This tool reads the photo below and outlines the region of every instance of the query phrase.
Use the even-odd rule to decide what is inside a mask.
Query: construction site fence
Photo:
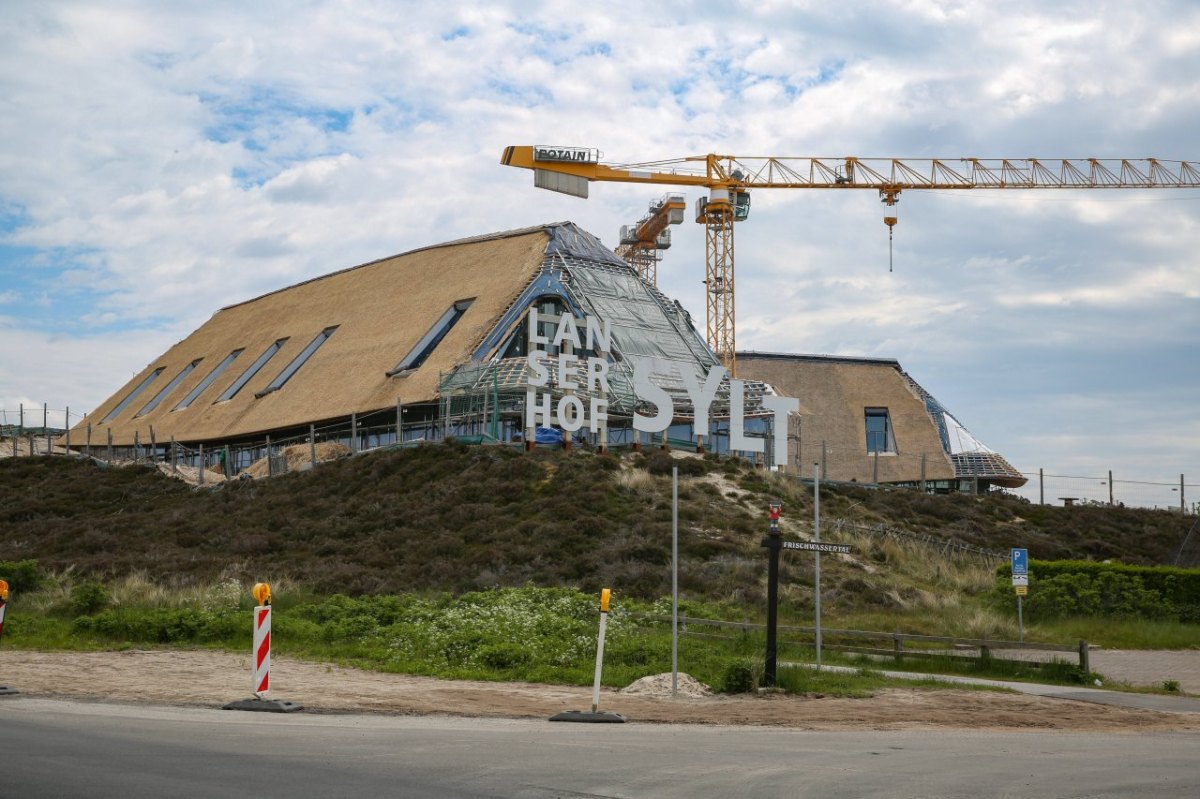
[[[287,447],[308,443],[341,443],[349,454],[382,447],[456,438],[467,443],[521,445],[524,433],[523,417],[499,403],[500,408],[460,410],[453,397],[439,403],[407,406],[356,415],[273,436],[203,445],[206,469],[220,465],[231,477]],[[1038,504],[1066,506],[1104,505],[1173,510],[1194,515],[1200,514],[1200,484],[1187,481],[1184,474],[1154,481],[1110,472],[1094,475],[1068,475],[1045,469],[1021,472],[1028,482],[1019,489],[987,488],[986,482],[976,478],[880,483],[876,474],[872,481],[840,480],[837,464],[847,455],[863,456],[861,450],[840,449],[823,443],[819,445],[822,481],[886,489],[906,488],[936,492],[978,493],[987,491],[1011,493]],[[200,445],[193,442],[186,446],[156,437],[152,426],[139,433],[135,444],[111,447],[98,433],[88,438],[86,431],[87,414],[43,405],[0,410],[0,455],[27,455],[61,454],[68,445],[75,451],[106,461],[156,461],[200,467]],[[672,426],[665,437],[636,432],[627,425],[615,425],[608,430],[607,445],[617,449],[637,444],[693,451],[697,446],[687,426]],[[905,464],[905,472],[915,476],[923,473],[923,464],[943,454],[888,453],[888,461]],[[717,421],[710,429],[705,449],[728,454],[728,428]],[[764,439],[765,453],[746,457],[760,467],[771,468],[773,430],[747,435]],[[813,464],[796,463],[783,470],[802,479],[811,476]],[[574,443],[584,448],[597,445],[596,435],[578,435]],[[397,429],[398,415],[404,423]]]
[[[822,649],[891,659],[898,664],[907,658],[956,658],[982,660],[1019,660],[1004,657],[1004,653],[1034,651],[1069,654],[1075,657],[1082,672],[1090,672],[1089,644],[1084,640],[1069,644],[1026,642],[987,638],[969,638],[821,627]],[[768,625],[746,621],[736,622],[690,617],[682,613],[678,617],[679,635],[700,639],[734,641],[739,637],[728,633],[765,633]],[[816,627],[777,625],[778,645],[815,647]],[[652,614],[630,613],[629,618],[651,624],[672,624],[672,617]],[[1029,658],[1019,658],[1021,662],[1030,663]]]

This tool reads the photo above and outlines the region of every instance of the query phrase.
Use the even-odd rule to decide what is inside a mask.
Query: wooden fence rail
[[[991,658],[993,650],[1032,650],[1071,653],[1078,657],[1080,670],[1090,672],[1087,641],[1080,640],[1077,645],[1011,641],[986,638],[967,638],[875,631],[821,628],[824,639],[858,638],[891,643],[891,648],[825,644],[825,648],[850,652],[889,656],[899,661],[905,657],[943,657],[949,653],[906,649],[906,643],[919,645],[939,644],[955,647],[978,649],[980,659]],[[766,625],[744,621],[735,622],[689,617],[685,614],[679,614],[680,627],[685,629],[690,625],[736,630],[743,632],[766,630]],[[776,629],[781,633],[815,636],[815,627],[780,625]],[[671,617],[633,613],[630,617],[653,622],[670,623]],[[725,637],[701,633],[687,633],[699,637],[714,638]]]

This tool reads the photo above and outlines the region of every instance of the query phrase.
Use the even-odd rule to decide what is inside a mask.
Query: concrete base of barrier
[[[238,710],[281,713],[295,712],[303,709],[303,706],[289,700],[271,699],[261,699],[256,697],[248,699],[238,700],[225,704],[222,709],[229,710]]]
[[[0,696],[12,695],[16,695],[20,693],[17,689],[11,688],[7,686],[0,685]]]
[[[573,711],[564,711],[550,717],[550,721],[580,722],[587,723],[626,723],[626,718],[620,714],[603,711]]]

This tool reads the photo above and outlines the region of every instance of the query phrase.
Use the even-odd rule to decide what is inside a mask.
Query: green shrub
[[[111,598],[108,590],[103,584],[95,582],[83,582],[72,587],[70,596],[69,607],[74,616],[90,616],[102,610],[108,606]]]
[[[91,616],[81,616],[75,619],[73,626],[76,632],[94,635],[120,641],[167,644],[224,641],[244,637],[249,633],[250,623],[244,614],[228,611],[207,611],[195,609],[134,609],[112,608]]]
[[[14,594],[32,592],[44,586],[46,582],[46,576],[39,566],[38,561],[31,559],[17,561],[0,560],[0,578],[8,582],[11,590]]]
[[[477,656],[480,664],[489,669],[500,671],[524,666],[530,663],[532,659],[531,654],[527,648],[514,643],[502,642],[481,647]]]
[[[1057,618],[1069,616],[1098,616],[1114,618],[1175,619],[1185,622],[1200,620],[1200,569],[1135,566],[1118,563],[1101,563],[1085,561],[1036,561],[1030,561],[1030,589],[1025,601],[1030,614],[1043,618]],[[1011,595],[1009,584],[1009,565],[997,568],[999,593],[1003,593],[1006,603]]]
[[[756,661],[743,658],[727,664],[721,675],[719,690],[724,693],[748,693],[757,690],[760,680],[760,669]]]

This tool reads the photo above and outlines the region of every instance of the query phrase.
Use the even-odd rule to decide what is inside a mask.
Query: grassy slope
[[[36,458],[0,459],[0,559],[37,558],[44,568],[107,578],[141,570],[182,584],[207,583],[224,576],[243,580],[288,578],[319,593],[450,592],[527,584],[576,586],[588,591],[611,584],[627,595],[651,599],[669,592],[670,459],[659,451],[622,458],[543,451],[527,455],[510,450],[450,444],[374,453],[325,464],[310,472],[198,491],[147,468],[103,468],[77,460]],[[1039,507],[1012,497],[927,496],[905,491],[884,492],[844,486],[823,489],[822,513],[870,524],[880,523],[998,550],[1027,545],[1035,558],[1115,558],[1132,563],[1168,563],[1192,520],[1159,510]],[[752,471],[736,461],[683,459],[680,495],[681,591],[694,598],[761,606],[766,558],[759,545],[768,496],[785,502],[785,535],[811,533],[811,491],[791,481]],[[978,592],[991,584],[984,564],[931,553],[927,549],[861,536],[854,541],[859,558],[825,558],[826,607],[848,613],[901,610],[915,606],[945,606],[954,594]],[[784,602],[797,612],[808,608],[813,557],[789,552],[783,561]]]

